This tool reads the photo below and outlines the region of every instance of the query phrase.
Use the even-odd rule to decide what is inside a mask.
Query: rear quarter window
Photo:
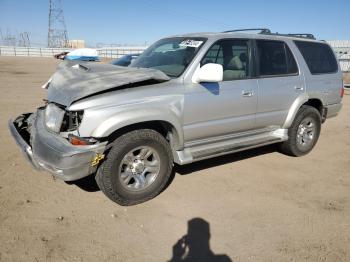
[[[313,74],[323,74],[334,73],[338,71],[338,67],[336,59],[332,50],[327,44],[312,42],[298,41],[294,41],[301,53],[312,75]]]

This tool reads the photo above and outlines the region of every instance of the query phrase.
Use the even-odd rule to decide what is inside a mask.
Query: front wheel
[[[309,106],[302,106],[296,116],[291,126],[288,130],[288,140],[280,144],[280,151],[289,155],[294,156],[301,156],[306,154],[310,152],[313,148],[317,142],[320,134],[321,128],[321,117],[319,111],[313,107]]]
[[[107,156],[105,161],[99,168],[95,178],[98,185],[102,192],[113,201],[121,205],[133,205],[144,202],[153,198],[161,192],[166,187],[167,183],[170,178],[173,164],[173,158],[169,144],[161,134],[153,130],[147,129],[133,131],[125,134],[118,138],[113,142],[112,147]]]

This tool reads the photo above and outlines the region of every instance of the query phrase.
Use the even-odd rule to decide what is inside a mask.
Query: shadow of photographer
[[[188,221],[188,230],[187,234],[178,240],[173,247],[173,251],[172,258],[168,261],[173,262],[193,262],[197,261],[204,262],[208,261],[215,262],[228,262],[233,261],[226,255],[221,254],[217,255],[210,249],[210,226],[208,222],[201,218],[194,218]]]

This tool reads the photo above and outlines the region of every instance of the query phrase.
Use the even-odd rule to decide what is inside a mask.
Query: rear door
[[[298,96],[305,92],[303,76],[299,71],[296,61],[288,45],[284,41],[266,40],[256,40],[256,54],[257,62],[258,92],[258,103],[256,119],[256,128],[275,127],[281,127],[286,119],[289,110],[292,104]]]
[[[215,63],[223,65],[224,77],[223,82],[215,83],[203,83],[197,84],[193,83],[186,85],[186,90],[184,108],[184,133],[186,142],[203,139],[250,130],[254,128],[256,108],[257,104],[257,80],[252,78],[252,66],[251,62],[252,50],[251,45],[252,41],[244,39],[228,39],[224,40],[220,40],[211,46],[201,61],[201,66],[207,63]]]

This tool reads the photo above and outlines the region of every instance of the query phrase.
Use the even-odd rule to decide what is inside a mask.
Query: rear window
[[[295,60],[291,52],[285,42],[279,41],[261,40],[257,40],[257,44],[259,60],[259,76],[277,76],[294,74],[298,74],[298,68]]]
[[[330,47],[326,44],[312,42],[298,41],[294,41],[300,51],[303,57],[307,64],[309,69],[312,74],[322,74],[333,73],[338,71],[338,67],[336,59]]]

